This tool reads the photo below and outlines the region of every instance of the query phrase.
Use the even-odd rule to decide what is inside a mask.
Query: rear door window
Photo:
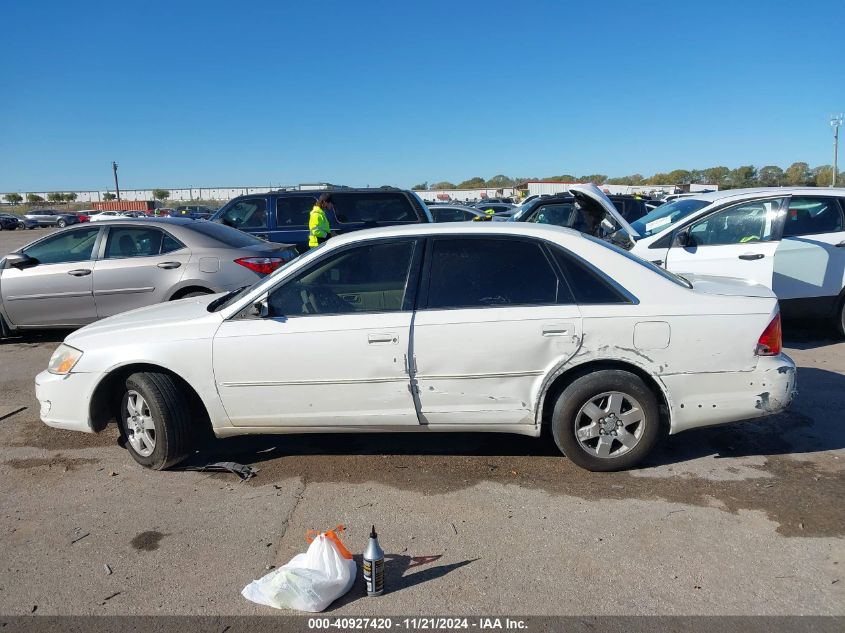
[[[568,303],[568,297],[540,244],[534,241],[513,239],[444,238],[434,240],[431,258],[427,308],[432,309],[477,308]]]
[[[376,225],[383,223],[393,224],[419,222],[417,216],[409,200],[404,194],[397,192],[376,192],[363,194],[359,193],[342,193],[332,192],[332,199],[334,204],[335,216],[340,224],[362,223]]]
[[[844,230],[843,214],[835,197],[793,197],[790,201],[784,225],[784,237],[811,235],[840,232]]]
[[[304,228],[308,226],[309,215],[311,210],[315,204],[316,198],[312,196],[287,196],[277,198],[276,205],[276,224],[278,229],[293,228]]]
[[[163,237],[162,231],[153,228],[119,227],[112,227],[109,231],[105,252],[105,259],[115,259],[156,255],[160,253]]]

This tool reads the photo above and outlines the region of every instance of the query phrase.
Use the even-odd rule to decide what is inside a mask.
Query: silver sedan
[[[76,327],[129,310],[157,303],[199,295],[227,292],[253,283],[298,255],[290,245],[269,243],[232,228],[211,222],[171,218],[154,218],[136,220],[128,219],[77,226],[53,233],[26,246],[0,260],[0,338],[20,329]]]

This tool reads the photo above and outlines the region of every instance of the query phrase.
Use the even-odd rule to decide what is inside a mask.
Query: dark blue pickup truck
[[[270,241],[295,245],[301,253],[307,251],[309,214],[318,196],[327,190],[301,191],[297,190],[245,195],[232,199],[212,216],[211,220],[234,227]],[[380,226],[433,222],[431,214],[419,196],[411,191],[384,187],[376,189],[359,189],[347,188],[328,190],[332,195],[335,210],[326,213],[333,233],[342,233]]]

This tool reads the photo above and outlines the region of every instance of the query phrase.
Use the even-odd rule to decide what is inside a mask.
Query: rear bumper
[[[795,363],[787,356],[782,354],[774,357],[760,357],[756,368],[748,372],[728,372],[697,374],[680,374],[661,376],[662,380],[667,389],[670,406],[670,434],[689,429],[715,425],[772,415],[784,410],[790,405],[796,393],[797,383]]]
[[[100,375],[96,373],[72,373],[62,376],[43,371],[35,378],[35,393],[40,405],[40,418],[46,425],[56,428],[94,433],[90,422],[89,405],[92,393],[99,380]]]

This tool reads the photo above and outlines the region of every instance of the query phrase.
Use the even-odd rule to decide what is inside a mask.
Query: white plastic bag
[[[338,598],[350,590],[356,578],[357,568],[352,556],[338,538],[336,532],[344,529],[342,525],[334,530],[318,534],[313,540],[305,553],[296,554],[288,563],[246,586],[241,592],[244,597],[254,602],[276,608],[286,608],[312,612],[321,612]]]

